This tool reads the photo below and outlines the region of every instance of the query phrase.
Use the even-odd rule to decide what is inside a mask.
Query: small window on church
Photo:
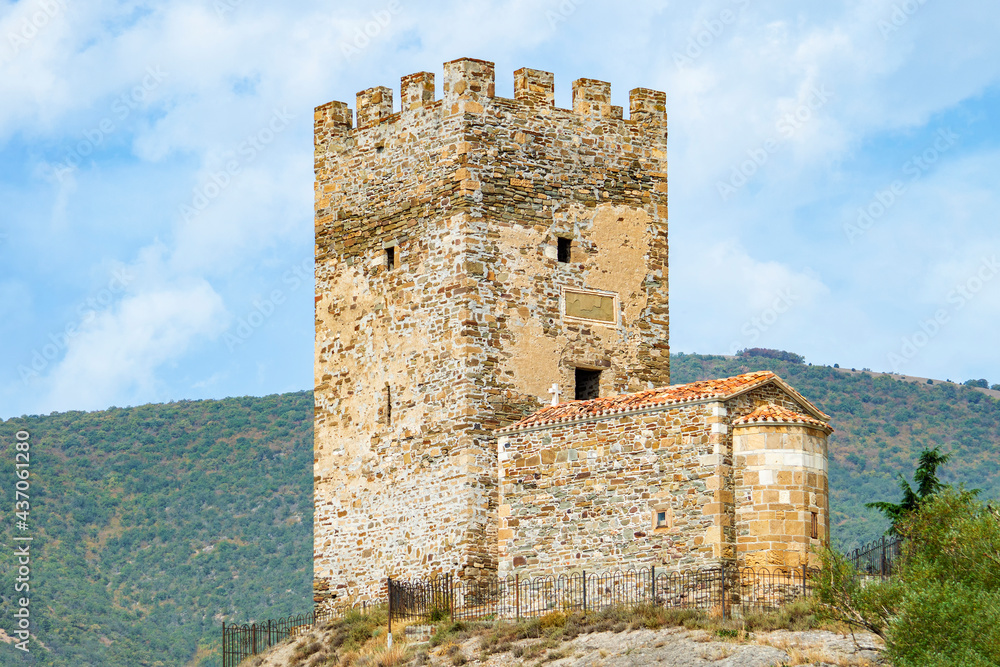
[[[814,511],[811,515],[811,539],[818,539],[818,515]]]
[[[571,238],[558,237],[557,240],[557,260],[561,263],[566,263],[570,262],[571,252]]]
[[[600,377],[601,371],[575,368],[575,400],[588,400],[598,398],[600,394]]]
[[[667,515],[666,511],[660,511],[656,513],[656,528],[663,528],[667,527]]]
[[[387,270],[391,270],[397,267],[396,260],[396,256],[395,247],[386,247],[385,250],[386,264]]]

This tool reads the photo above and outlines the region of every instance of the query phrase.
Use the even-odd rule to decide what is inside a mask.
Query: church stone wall
[[[315,109],[316,296],[314,589],[319,606],[382,596],[385,576],[404,578],[446,573],[472,577],[497,570],[497,471],[495,429],[522,418],[547,402],[553,382],[571,397],[576,367],[599,370],[602,396],[669,383],[666,188],[666,117],[662,92],[632,90],[629,119],[610,103],[610,84],[584,79],[574,83],[573,110],[553,107],[553,75],[525,68],[515,73],[515,100],[494,97],[493,63],[464,59],[445,64],[441,99],[435,99],[435,75],[424,72],[402,78],[402,109],[394,109],[391,88],[371,88],[357,95],[357,122],[347,103],[331,102]],[[566,289],[614,296],[614,323],[563,316]],[[558,238],[570,239],[570,262],[559,262]]]
[[[712,566],[735,557],[733,549],[724,549],[722,527],[732,525],[725,500],[732,504],[732,491],[727,482],[725,458],[717,454],[724,442],[725,409],[721,403],[703,403],[645,413],[623,415],[512,434],[498,441],[502,495],[499,516],[500,574],[554,575],[585,568],[596,572],[654,565],[677,570]],[[665,513],[663,526],[657,526],[658,513]]]
[[[605,571],[653,566],[684,570],[731,563],[750,566],[817,566],[813,548],[828,544],[827,430],[803,424],[737,423],[760,406],[774,405],[799,414],[805,406],[773,382],[725,400],[696,402],[532,427],[505,433],[498,441],[500,491],[499,524],[499,574],[553,575],[575,570]],[[666,526],[657,526],[658,513],[665,512]],[[816,538],[812,537],[812,514],[816,514]]]

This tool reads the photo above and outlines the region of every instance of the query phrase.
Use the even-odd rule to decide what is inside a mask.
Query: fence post
[[[803,579],[802,584],[802,595],[804,599],[807,595],[807,587],[806,583],[807,571],[807,563],[803,563],[802,570],[802,575]]]
[[[721,584],[722,604],[721,602],[722,610],[722,620],[726,620],[727,616],[726,609],[726,571],[724,563],[721,568]]]
[[[453,573],[449,573],[447,576],[448,596],[448,603],[449,615],[454,621],[454,594]]]
[[[253,623],[251,626],[252,650],[252,655],[257,655],[258,651],[257,650],[257,624]]]
[[[223,620],[223,630],[222,653],[222,659],[223,667],[228,667],[226,650],[227,646],[227,639],[226,624]]]
[[[586,614],[587,608],[587,583],[586,570],[582,570],[583,595],[583,608],[584,614]]]
[[[515,574],[515,581],[516,591],[515,595],[516,603],[516,617],[519,622],[520,620],[520,595],[519,574]]]
[[[651,565],[651,577],[650,596],[651,604],[654,605],[656,604],[656,584],[655,565]]]
[[[393,614],[392,595],[392,588],[391,577],[387,577],[387,589],[388,611],[388,633],[391,637],[392,629],[392,618]]]

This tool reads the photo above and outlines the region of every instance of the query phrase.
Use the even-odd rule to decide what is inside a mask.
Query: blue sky
[[[974,1],[907,0],[819,3],[753,1],[612,3],[587,0],[484,2],[263,3],[258,0],[184,0],[168,3],[24,0],[0,6],[0,416],[308,389],[312,384],[312,108],[333,99],[354,102],[355,92],[425,69],[440,74],[443,61],[467,56],[496,62],[498,96],[512,96],[514,70],[525,65],[555,72],[557,105],[569,107],[571,81],[584,76],[612,82],[613,102],[627,107],[627,91],[638,86],[666,90],[670,126],[671,344],[674,352],[727,353],[741,347],[773,347],[798,352],[812,362],[961,380],[983,377],[1000,384],[1000,275],[999,174],[1000,170],[1000,4]]]

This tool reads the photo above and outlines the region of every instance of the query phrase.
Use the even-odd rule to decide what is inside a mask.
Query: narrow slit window
[[[396,268],[396,258],[395,247],[389,247],[385,248],[386,264],[387,269],[390,270]]]
[[[385,384],[385,422],[387,426],[392,426],[392,399],[391,388],[389,384]]]
[[[814,511],[811,515],[811,539],[818,539],[818,515]]]
[[[571,239],[567,238],[559,237],[557,239],[557,260],[561,263],[569,263],[571,255]]]
[[[598,398],[600,394],[600,377],[601,371],[578,368],[575,371],[575,400],[588,400]]]

